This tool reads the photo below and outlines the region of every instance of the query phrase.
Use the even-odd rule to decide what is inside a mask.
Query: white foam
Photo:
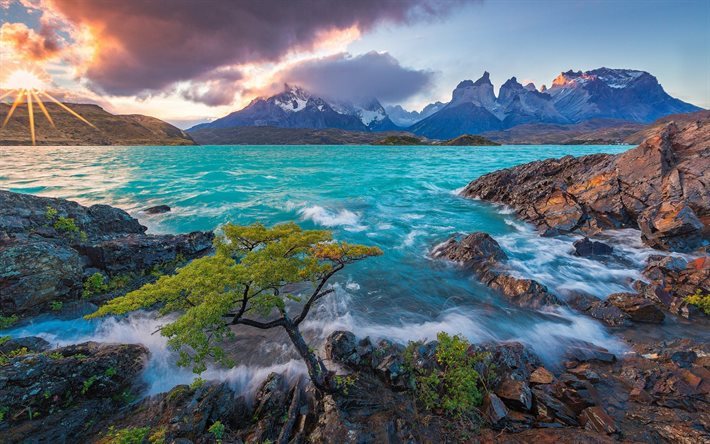
[[[350,231],[361,231],[366,228],[359,224],[360,218],[358,214],[346,209],[335,211],[330,210],[318,205],[313,205],[300,209],[299,213],[304,220],[310,220],[319,225],[330,227],[343,226]]]

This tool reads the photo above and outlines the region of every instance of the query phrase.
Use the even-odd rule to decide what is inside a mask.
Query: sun
[[[50,100],[75,117],[90,126],[96,129],[93,124],[63,103],[51,95],[45,90],[46,85],[40,76],[29,70],[23,69],[19,69],[14,71],[3,80],[0,84],[0,102],[9,96],[11,99],[14,93],[14,99],[0,130],[4,129],[18,106],[25,100],[28,110],[30,136],[32,145],[36,145],[36,140],[34,114],[34,103],[38,106],[52,127],[56,127],[54,122],[42,99],[45,98]],[[9,90],[3,94],[2,90]]]

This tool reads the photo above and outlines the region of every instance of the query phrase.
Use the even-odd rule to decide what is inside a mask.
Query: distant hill
[[[212,128],[203,127],[191,130],[190,134],[196,142],[202,145],[365,145],[372,144],[388,136],[396,136],[409,133],[397,132],[378,132],[352,131],[337,129],[280,128],[265,126],[250,127]]]
[[[440,145],[451,146],[499,146],[500,144],[478,135],[470,135],[466,134],[446,141],[441,142]]]
[[[93,124],[96,128],[91,127],[70,114],[54,103],[44,103],[57,127],[51,126],[37,105],[33,106],[34,112],[37,145],[195,145],[194,140],[184,131],[159,119],[142,115],[114,115],[94,104],[66,104],[72,109]],[[0,145],[31,145],[27,104],[17,107],[6,127],[0,130]],[[0,121],[4,120],[10,108],[8,104],[0,103]]]
[[[494,141],[505,144],[595,144],[610,144],[625,143],[625,138],[647,126],[644,124],[611,119],[593,119],[581,123],[571,124],[532,123],[518,125],[510,129],[485,132],[481,134]]]
[[[664,127],[669,122],[674,121],[682,126],[693,121],[707,121],[710,117],[710,110],[703,110],[693,113],[675,114],[663,117],[650,124],[642,129],[627,136],[624,140],[627,143],[636,145],[639,144],[648,138],[658,133],[660,128]]]

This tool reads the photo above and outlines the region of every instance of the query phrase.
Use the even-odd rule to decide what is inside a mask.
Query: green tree
[[[161,333],[168,338],[168,345],[180,353],[179,365],[192,365],[196,373],[204,372],[208,359],[229,366],[234,364],[226,355],[220,344],[235,337],[234,326],[245,325],[260,329],[283,328],[306,365],[309,375],[315,386],[324,391],[332,391],[335,386],[321,358],[308,346],[299,328],[315,302],[335,291],[326,284],[338,272],[348,265],[363,259],[383,254],[379,248],[334,241],[329,231],[303,230],[293,222],[268,228],[260,224],[247,226],[225,225],[215,240],[216,254],[193,261],[170,276],[163,276],[153,283],[110,301],[88,317],[122,314],[139,309],[158,306],[161,314],[180,312],[179,317],[161,328]],[[288,300],[297,302],[297,309],[287,309]]]

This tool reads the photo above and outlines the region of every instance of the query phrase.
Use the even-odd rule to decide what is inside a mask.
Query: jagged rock
[[[636,294],[632,293],[616,293],[608,296],[607,301],[629,315],[632,320],[636,322],[653,323],[662,323],[665,317],[664,313],[651,301]]]
[[[0,342],[0,353],[7,354],[13,351],[24,348],[31,352],[39,352],[44,351],[50,348],[50,344],[45,339],[38,337],[22,337],[20,338],[11,338],[4,342]]]
[[[0,309],[4,316],[15,315],[26,316],[48,311],[52,301],[68,302],[79,298],[85,277],[96,272],[112,277],[118,275],[127,276],[131,273],[138,275],[154,266],[170,263],[180,257],[191,259],[205,254],[211,250],[213,234],[209,232],[196,232],[184,235],[146,235],[146,228],[122,210],[105,205],[82,206],[74,202],[15,193],[0,190]]]
[[[553,374],[543,367],[538,367],[530,376],[529,380],[531,384],[549,384],[554,382],[555,378]]]
[[[616,432],[617,430],[614,420],[599,406],[592,406],[594,407],[589,407],[582,411],[580,415],[580,424],[587,430],[598,433],[612,434]]]
[[[505,342],[501,343],[494,343],[474,344],[469,348],[469,353],[481,354],[484,358],[482,364],[485,367],[493,366],[500,380],[509,379],[524,381],[529,378],[533,370],[541,366],[541,361],[537,356],[522,344],[518,342]],[[480,370],[480,374],[484,373]],[[493,381],[497,383],[501,381]]]
[[[569,296],[566,302],[573,308],[603,322],[612,327],[623,326],[627,326],[631,324],[631,317],[620,309],[606,300],[601,300],[591,295],[579,293],[575,293]]]
[[[579,423],[574,412],[562,402],[551,395],[542,390],[537,388],[533,388],[532,391],[535,401],[535,410],[538,420],[542,422],[551,422],[557,419],[563,423],[572,426],[577,426]]]
[[[487,421],[494,427],[500,427],[503,421],[508,415],[508,409],[500,398],[496,394],[490,393],[485,395],[482,406],[482,410]]]
[[[616,361],[615,355],[606,349],[584,341],[578,340],[579,341],[574,341],[568,345],[564,353],[565,357],[571,360],[579,362],[586,362],[595,361],[609,363]]]
[[[532,393],[528,385],[525,381],[519,381],[510,379],[506,379],[498,386],[495,392],[509,407],[519,410],[530,411],[532,404]]]
[[[582,239],[574,242],[573,245],[575,249],[575,255],[583,257],[600,257],[607,256],[613,253],[613,248],[603,242],[591,241],[587,236]]]
[[[681,258],[662,256],[651,256],[648,260],[648,264],[642,273],[650,282],[636,281],[634,287],[640,295],[673,313],[689,318],[702,318],[705,316],[695,307],[688,304],[685,298],[699,290],[703,294],[710,293],[710,260],[707,255],[688,262]]]
[[[654,247],[679,251],[691,251],[703,246],[708,240],[707,222],[710,218],[710,192],[706,185],[710,180],[708,157],[710,134],[709,116],[700,115],[698,121],[679,127],[671,122],[657,135],[648,139],[636,148],[618,155],[597,154],[575,158],[568,156],[562,158],[539,161],[487,174],[471,182],[462,192],[463,196],[506,204],[516,210],[518,216],[536,225],[543,234],[578,232],[592,234],[606,229],[641,228],[643,240]]]
[[[148,214],[159,214],[166,213],[171,211],[171,207],[167,205],[156,205],[158,206],[153,206],[145,209],[144,212]]]
[[[147,350],[141,345],[109,345],[90,342],[69,346],[42,353],[31,353],[11,358],[8,365],[0,366],[0,405],[7,408],[4,425],[12,425],[2,433],[9,442],[20,442],[30,436],[40,442],[65,442],[81,433],[89,417],[100,418],[112,414],[121,403],[122,396],[130,395],[146,361]]]
[[[452,238],[434,248],[431,253],[432,257],[450,260],[460,263],[475,274],[486,285],[499,293],[511,302],[518,306],[536,309],[560,305],[560,301],[543,285],[534,280],[518,278],[513,276],[504,270],[507,257],[499,245],[490,235],[480,232],[475,232],[465,237],[460,241]]]

